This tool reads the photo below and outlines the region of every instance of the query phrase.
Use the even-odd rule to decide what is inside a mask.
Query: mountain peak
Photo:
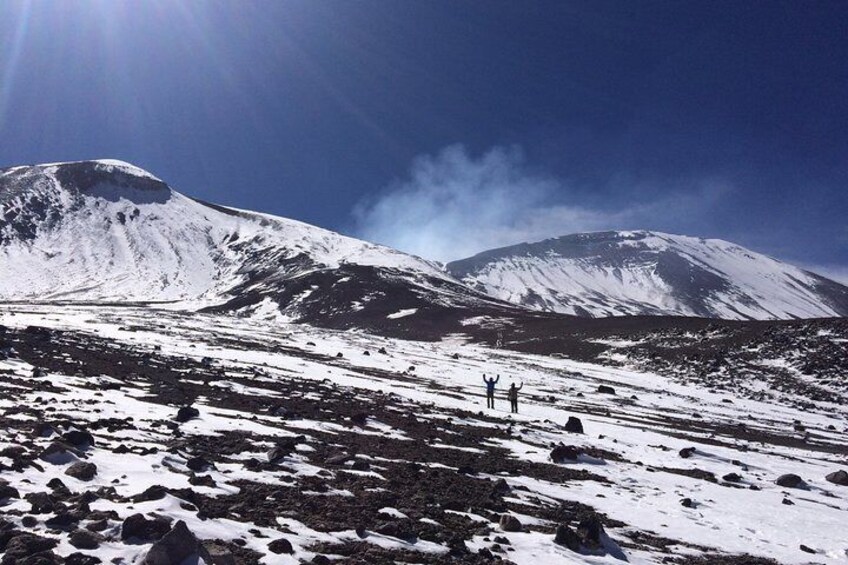
[[[88,167],[93,168],[107,172],[117,172],[133,176],[161,180],[142,168],[128,162],[116,159],[92,159],[88,160],[48,163],[35,166],[45,168],[51,167],[58,168],[67,168]]]
[[[446,265],[447,272],[474,288],[497,298],[539,310],[587,316],[665,314],[736,319],[768,319],[843,316],[848,314],[848,287],[726,241],[639,230],[580,233],[487,251]]]

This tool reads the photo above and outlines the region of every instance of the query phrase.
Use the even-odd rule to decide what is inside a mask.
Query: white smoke
[[[357,236],[430,259],[446,261],[467,257],[484,250],[578,232],[617,229],[657,228],[655,220],[660,216],[679,218],[700,208],[720,191],[713,187],[690,194],[677,194],[659,201],[619,210],[599,210],[576,204],[562,204],[571,192],[565,183],[555,178],[530,171],[526,165],[520,147],[495,147],[478,158],[471,157],[462,145],[452,145],[433,156],[420,156],[413,162],[408,180],[395,184],[378,196],[360,203],[354,211]],[[667,221],[662,227],[674,227]]]

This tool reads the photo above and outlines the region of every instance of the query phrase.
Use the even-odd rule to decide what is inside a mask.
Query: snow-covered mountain
[[[541,320],[544,312],[597,316],[639,314],[696,316],[741,319],[848,316],[848,287],[726,242],[646,232],[612,232],[576,235],[489,251],[443,267],[437,263],[289,219],[218,206],[184,196],[148,172],[121,161],[101,160],[16,167],[0,170],[0,301],[32,301],[117,303],[152,302],[168,307],[231,312],[309,322],[336,327],[359,327],[389,331],[393,328],[442,334],[466,330],[470,320]]]
[[[501,299],[540,310],[594,317],[643,314],[696,316],[730,319],[776,319],[848,316],[848,288],[831,280],[722,240],[697,238],[646,231],[620,231],[578,234],[491,250],[447,265],[448,272],[472,287]]]
[[[181,305],[284,315],[292,319],[331,318],[366,313],[383,316],[432,305],[455,306],[493,302],[453,280],[438,264],[293,220],[212,205],[186,197],[146,171],[121,161],[103,160],[16,167],[0,171],[0,300],[99,302],[177,302]]]

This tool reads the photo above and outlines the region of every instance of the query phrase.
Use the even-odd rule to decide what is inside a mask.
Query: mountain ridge
[[[432,324],[449,333],[468,327],[467,319],[535,319],[549,315],[608,316],[622,315],[689,316],[735,319],[778,319],[848,315],[848,287],[725,241],[642,231],[575,234],[485,251],[473,257],[444,265],[299,221],[211,203],[182,194],[154,175],[127,162],[108,159],[0,168],[0,301],[25,300],[117,303],[177,303],[177,307],[269,317],[343,327],[396,328]],[[772,275],[757,279],[755,270],[768,268]],[[717,269],[715,257],[726,259]]]
[[[363,317],[362,311],[374,310],[385,316],[403,308],[447,307],[498,304],[496,300],[470,290],[448,276],[439,265],[380,245],[365,242],[295,220],[221,206],[184,196],[159,179],[131,165],[114,161],[86,161],[4,169],[0,176],[0,267],[0,296],[0,300],[57,300],[85,302],[180,302],[186,307],[236,310],[247,315],[258,310],[292,320],[325,322],[337,318]],[[343,289],[353,269],[358,273],[357,289]],[[334,288],[333,296],[312,292],[327,285]],[[399,300],[391,294],[404,294]]]
[[[473,288],[511,302],[540,310],[586,316],[660,314],[736,319],[789,319],[848,315],[848,288],[837,282],[720,239],[697,238],[642,230],[579,233],[485,251],[471,257],[446,264],[447,271]]]

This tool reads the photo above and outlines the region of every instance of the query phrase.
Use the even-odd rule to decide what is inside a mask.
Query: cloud
[[[494,147],[475,159],[462,145],[453,145],[432,156],[421,156],[414,161],[407,180],[393,184],[386,191],[357,205],[353,212],[357,236],[430,259],[446,261],[467,257],[484,250],[578,232],[612,229],[678,229],[684,217],[691,226],[691,217],[721,196],[725,189],[720,183],[704,183],[692,192],[675,192],[654,201],[603,209],[576,201],[575,193],[563,180],[531,170],[527,165],[520,147]]]

